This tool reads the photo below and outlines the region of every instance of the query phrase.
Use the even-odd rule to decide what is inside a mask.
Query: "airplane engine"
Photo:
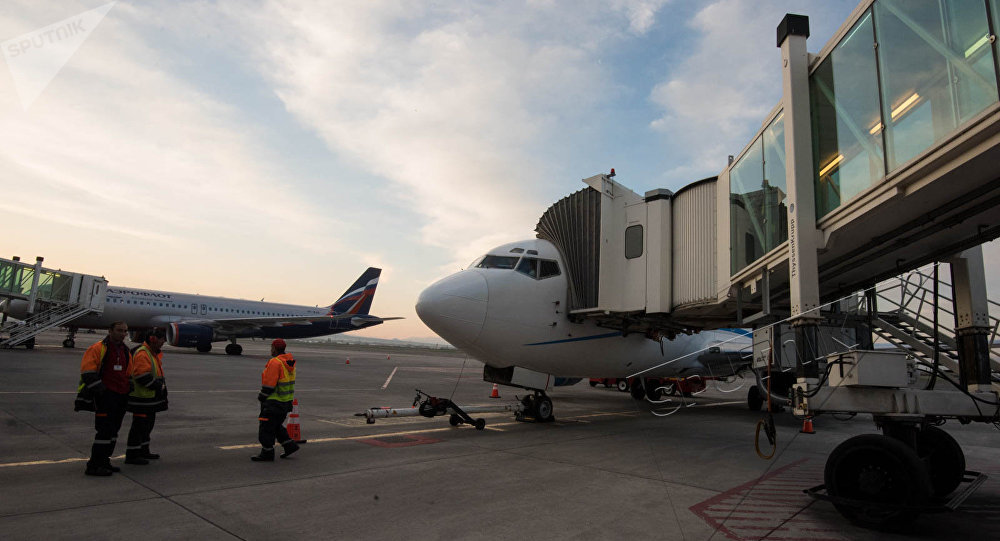
[[[210,344],[214,337],[214,330],[210,327],[204,325],[171,323],[167,328],[167,341],[170,345],[180,347],[195,347],[201,344]]]

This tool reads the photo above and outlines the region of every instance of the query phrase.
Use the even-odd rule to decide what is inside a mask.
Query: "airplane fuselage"
[[[721,375],[697,361],[698,354],[713,346],[733,350],[748,340],[738,333],[727,331],[707,331],[691,335],[681,335],[672,340],[653,340],[640,333],[626,334],[600,326],[591,320],[572,321],[567,312],[567,279],[560,255],[552,244],[537,238],[498,247],[473,266],[436,282],[423,291],[417,303],[417,313],[426,324],[443,338],[486,364],[500,368],[514,366],[563,377],[625,377],[649,370],[643,377],[693,376]],[[526,257],[549,261],[558,266],[558,273],[545,276],[541,271],[531,275],[516,269]],[[518,260],[504,262],[505,257]]]

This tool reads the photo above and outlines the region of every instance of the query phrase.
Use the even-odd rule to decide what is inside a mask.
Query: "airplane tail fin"
[[[337,314],[368,314],[373,300],[381,269],[369,267],[347,290],[344,294],[331,305],[328,315]]]

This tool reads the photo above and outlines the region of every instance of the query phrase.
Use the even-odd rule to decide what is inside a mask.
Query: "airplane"
[[[565,308],[568,291],[565,265],[557,248],[549,241],[537,238],[502,245],[490,250],[465,269],[435,282],[422,291],[416,304],[416,311],[421,320],[443,339],[484,363],[484,381],[526,389],[534,393],[524,404],[537,420],[552,420],[552,402],[545,392],[550,387],[576,383],[584,378],[626,378],[640,374],[631,387],[633,397],[657,400],[663,388],[653,383],[651,378],[674,377],[716,378],[733,376],[747,368],[752,342],[750,332],[743,329],[723,329],[667,338],[638,332],[628,333],[600,326],[592,320],[573,321]]]
[[[369,267],[332,305],[316,307],[216,297],[108,285],[103,314],[84,316],[71,322],[68,337],[62,342],[65,348],[75,347],[74,335],[78,328],[106,328],[114,321],[125,321],[133,332],[133,341],[137,341],[139,330],[158,326],[166,328],[168,344],[178,347],[193,347],[203,353],[210,352],[213,342],[230,341],[225,350],[228,355],[240,355],[243,349],[237,342],[237,338],[305,338],[335,334],[370,327],[399,317],[376,317],[369,313],[382,269]],[[27,308],[27,301],[15,300],[7,306],[7,314],[18,319],[25,319]]]

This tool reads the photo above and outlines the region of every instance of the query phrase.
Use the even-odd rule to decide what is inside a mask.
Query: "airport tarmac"
[[[209,354],[167,347],[164,360],[171,408],[157,417],[151,448],[163,457],[148,466],[119,465],[123,471],[105,479],[82,474],[93,436],[93,414],[72,411],[82,351],[104,334],[78,334],[75,351],[61,348],[62,333],[42,334],[35,349],[0,350],[0,481],[4,502],[0,509],[0,536],[4,539],[484,539],[819,539],[834,540],[1000,538],[1000,434],[992,425],[948,423],[945,427],[962,445],[969,468],[991,476],[956,512],[922,516],[905,535],[889,535],[852,526],[829,503],[810,499],[801,490],[820,484],[827,454],[851,435],[877,432],[868,416],[841,421],[825,415],[815,420],[815,435],[800,434],[801,423],[787,413],[776,415],[778,446],[774,460],[761,460],[754,451],[754,428],[764,414],[746,409],[745,386],[712,387],[672,414],[612,389],[581,384],[553,390],[555,423],[515,422],[510,414],[483,414],[488,428],[451,427],[446,417],[385,419],[370,425],[354,414],[374,406],[409,407],[416,387],[464,406],[512,403],[517,390],[501,387],[499,400],[489,398],[492,385],[482,381],[482,365],[455,352],[358,348],[290,342],[289,351],[299,360],[297,388],[302,434],[308,441],[291,459],[255,464],[259,377],[268,356],[266,342],[244,342],[244,356],[227,357],[219,346]],[[116,455],[123,454],[130,414],[120,434]]]

